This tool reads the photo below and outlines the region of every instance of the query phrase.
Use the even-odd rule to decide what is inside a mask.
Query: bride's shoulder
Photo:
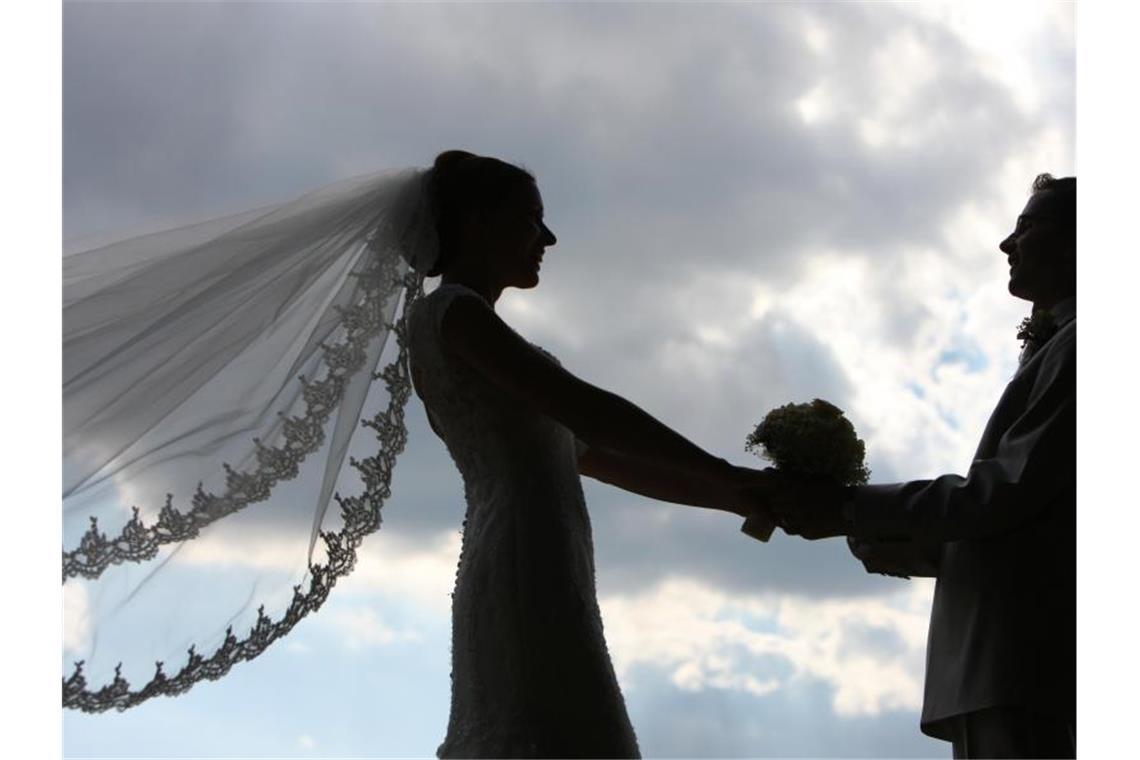
[[[490,308],[483,297],[476,291],[465,285],[457,283],[442,283],[420,299],[420,304],[427,309],[445,310],[448,305],[460,298],[467,299]]]
[[[425,296],[425,299],[449,299],[459,295],[471,295],[483,301],[482,297],[475,290],[464,284],[452,282],[453,283],[441,283],[430,293]]]
[[[410,319],[414,325],[431,326],[438,329],[445,313],[450,305],[460,298],[468,299],[477,304],[486,306],[485,300],[475,291],[464,285],[456,283],[441,283],[438,287],[419,299],[417,303],[413,305],[410,315]]]

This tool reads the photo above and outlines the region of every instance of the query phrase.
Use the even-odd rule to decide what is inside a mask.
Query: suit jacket
[[[1066,321],[1056,309],[1059,331],[1019,368],[993,411],[967,475],[857,488],[852,509],[851,548],[871,572],[937,577],[928,641],[922,731],[949,741],[948,718],[993,706],[1022,706],[1075,721],[1076,667],[1076,303]]]

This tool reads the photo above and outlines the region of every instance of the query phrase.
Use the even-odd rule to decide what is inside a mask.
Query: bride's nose
[[[553,232],[545,223],[542,224],[543,242],[547,247],[556,245],[557,239]]]

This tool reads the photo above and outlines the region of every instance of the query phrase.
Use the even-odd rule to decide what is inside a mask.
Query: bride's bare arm
[[[589,447],[579,458],[579,472],[594,479],[661,501],[702,507],[729,512],[746,517],[758,508],[756,489],[762,490],[769,485],[769,477],[762,471],[734,467],[732,477],[708,480],[671,467],[662,467],[653,462],[624,456],[612,451]]]
[[[732,479],[736,469],[726,461],[711,455],[625,399],[582,380],[566,370],[526,342],[484,304],[473,298],[456,298],[447,310],[441,325],[442,337],[448,348],[519,403],[526,404],[564,424],[591,448],[611,451],[627,458],[651,462],[660,469],[673,468],[708,481]]]

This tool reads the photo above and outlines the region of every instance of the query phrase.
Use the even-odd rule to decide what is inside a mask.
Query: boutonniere
[[[1058,328],[1049,310],[1045,309],[1033,310],[1031,315],[1023,319],[1019,325],[1017,338],[1022,341],[1022,351],[1024,355],[1033,353],[1042,346],[1057,332]]]

